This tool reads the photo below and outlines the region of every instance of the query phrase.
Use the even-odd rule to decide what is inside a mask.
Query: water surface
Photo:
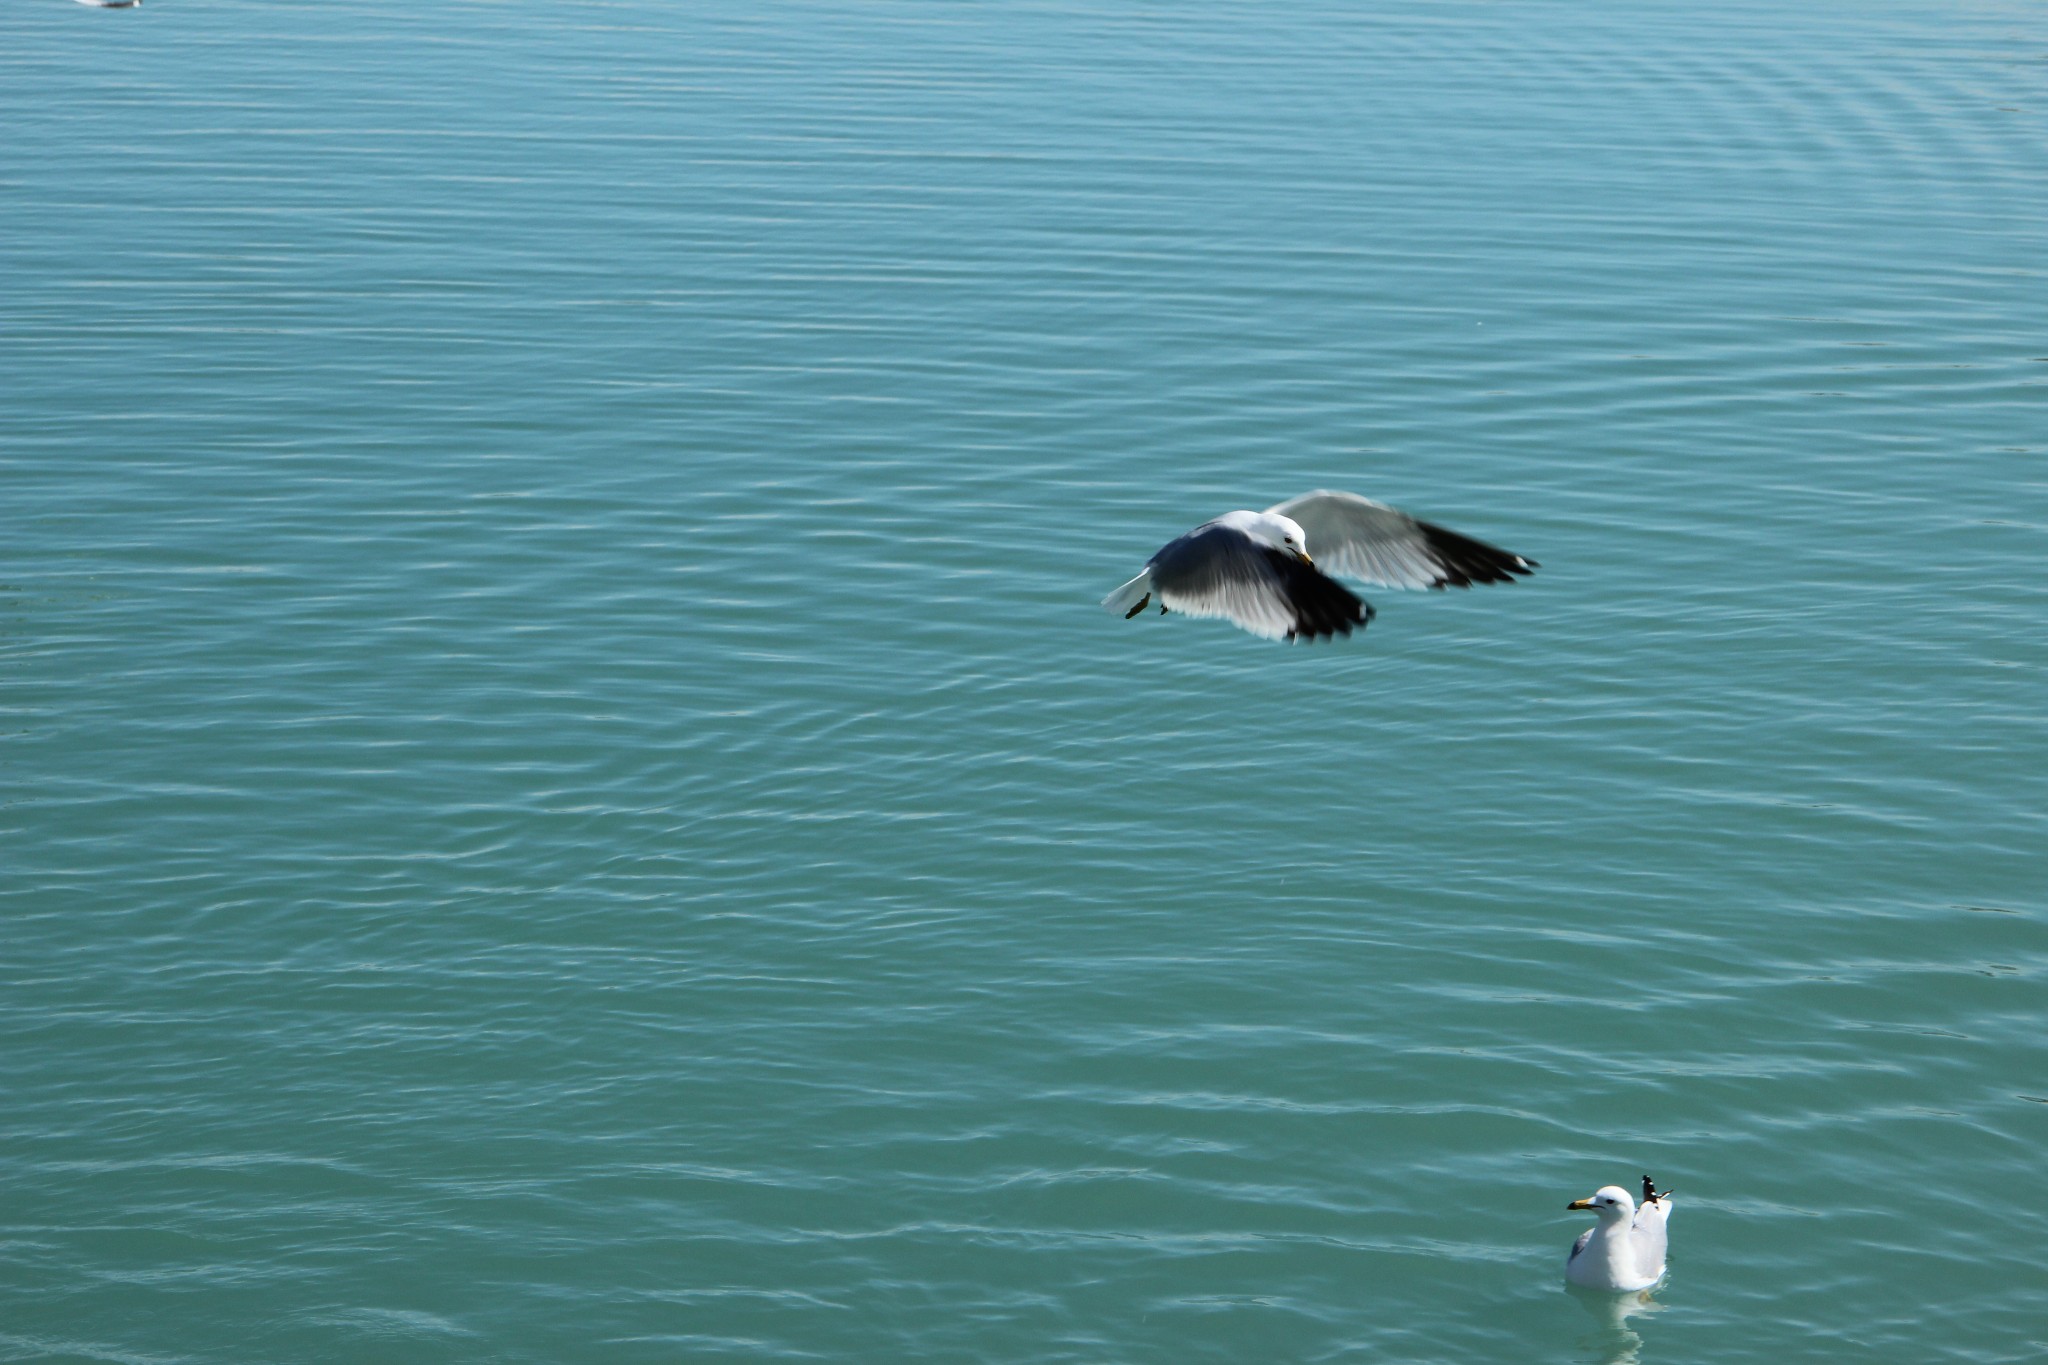
[[[2048,31],[2031,5],[1327,5],[434,3],[164,1],[124,12],[19,0],[0,16],[4,549],[0,549],[0,1360],[144,1362],[393,1361],[2015,1361],[2048,1350],[2044,877],[2048,350]],[[1325,485],[1379,496],[1544,562],[1531,581],[1462,595],[1384,594],[1366,636],[1291,651],[1208,622],[1114,619],[1094,603],[1162,541],[1204,517]],[[1680,1193],[1662,1309],[1621,1319],[1560,1289],[1570,1199],[1648,1170]]]

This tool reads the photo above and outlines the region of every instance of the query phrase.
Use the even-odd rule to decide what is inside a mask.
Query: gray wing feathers
[[[1467,587],[1474,583],[1506,582],[1537,567],[1534,562],[1416,518],[1394,507],[1342,491],[1316,489],[1266,510],[1295,520],[1306,534],[1308,551],[1322,570],[1396,588]]]
[[[1280,579],[1261,550],[1243,534],[1225,527],[1204,526],[1165,545],[1146,567],[1161,604],[1190,617],[1226,617],[1254,634],[1271,639],[1284,639],[1294,631],[1296,618]]]
[[[1659,1276],[1665,1263],[1667,1251],[1667,1221],[1672,1207],[1668,1195],[1646,1203],[1639,1208],[1632,1223],[1630,1241],[1636,1257],[1640,1273],[1646,1277]]]
[[[1595,1230],[1593,1227],[1587,1227],[1576,1239],[1567,1256],[1567,1266],[1574,1262],[1584,1250],[1590,1241]]]
[[[1318,489],[1267,509],[1271,513],[1288,517],[1300,524],[1306,534],[1308,550],[1325,572],[1343,574],[1390,587],[1417,588],[1431,587],[1439,575],[1431,569],[1424,541],[1413,518],[1396,508],[1351,494]]]

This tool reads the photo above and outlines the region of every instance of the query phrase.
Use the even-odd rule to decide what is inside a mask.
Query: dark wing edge
[[[1278,580],[1295,620],[1288,640],[1346,637],[1370,624],[1376,613],[1374,608],[1346,587],[1285,551],[1260,547]]]
[[[1414,524],[1422,535],[1431,558],[1439,571],[1439,577],[1429,587],[1439,590],[1449,587],[1465,589],[1475,584],[1510,583],[1520,576],[1527,576],[1540,565],[1536,562],[1436,524],[1418,520]]]

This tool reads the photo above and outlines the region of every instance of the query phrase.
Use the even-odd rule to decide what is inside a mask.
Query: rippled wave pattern
[[[129,11],[16,0],[0,16],[0,374],[0,1079],[0,1360],[117,1362],[430,1361],[2022,1361],[2048,1351],[2047,1037],[2048,627],[2048,27],[2032,5],[1142,4],[880,0],[744,5],[156,1]],[[1208,622],[1115,619],[1094,604],[1161,542],[1207,516],[1321,486],[1359,489],[1544,562],[1530,581],[1455,595],[1377,593],[1373,629],[1343,645],[1285,649]],[[1671,1282],[1634,1317],[1560,1289],[1570,1199],[1648,1171],[1678,1191]]]

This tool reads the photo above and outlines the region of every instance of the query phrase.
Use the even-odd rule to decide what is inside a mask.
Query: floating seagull
[[[1509,582],[1539,566],[1533,561],[1415,518],[1396,508],[1346,492],[1317,489],[1260,512],[1233,510],[1162,546],[1140,573],[1104,598],[1103,606],[1134,618],[1156,597],[1162,615],[1170,610],[1197,617],[1224,617],[1253,634],[1275,640],[1344,636],[1372,621],[1375,610],[1321,569],[1393,588],[1466,588],[1475,583]]]
[[[1567,1208],[1594,1212],[1599,1221],[1579,1236],[1568,1255],[1566,1281],[1587,1288],[1610,1291],[1633,1291],[1652,1288],[1666,1273],[1667,1223],[1672,1208],[1670,1192],[1657,1192],[1649,1176],[1643,1176],[1640,1207],[1627,1191],[1617,1186],[1604,1186],[1589,1198],[1572,1201]]]
[[[78,0],[79,3],[95,7],[110,8],[124,8],[141,6],[142,0]]]

